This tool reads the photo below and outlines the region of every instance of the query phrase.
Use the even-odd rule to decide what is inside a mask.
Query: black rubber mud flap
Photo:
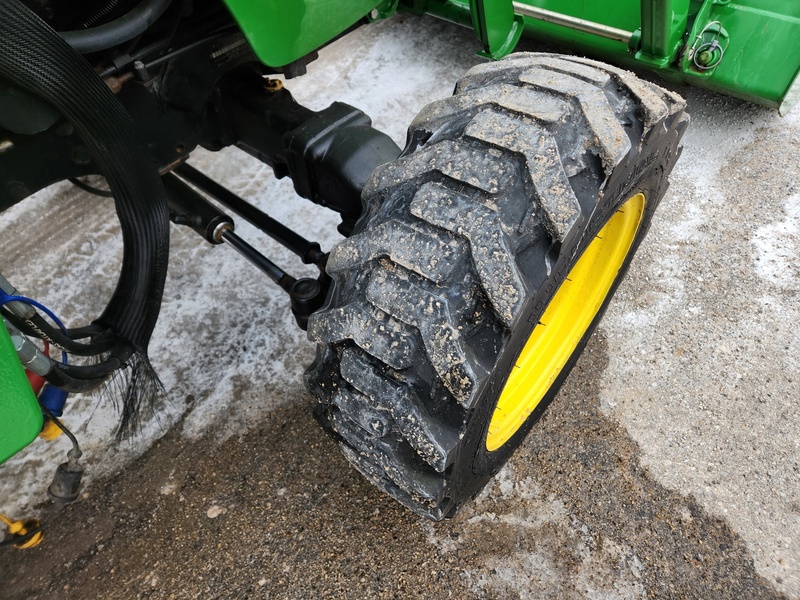
[[[667,177],[680,153],[679,141],[688,123],[683,99],[624,71],[585,59],[543,54],[521,54],[471,69],[458,84],[454,97],[428,105],[410,126],[407,148],[399,159],[377,169],[364,191],[365,211],[352,237],[333,248],[327,267],[334,282],[326,307],[311,317],[308,336],[318,344],[317,357],[306,374],[307,385],[316,399],[315,414],[326,429],[336,437],[349,461],[371,481],[414,511],[437,520],[452,515],[461,504],[475,496],[511,455],[554,397],[602,315],[649,226],[652,215],[667,188]],[[548,340],[546,366],[525,367],[539,360],[536,339],[554,318],[564,322],[563,331]],[[599,299],[594,304],[564,290],[578,280]],[[526,370],[542,377],[511,384],[509,379]],[[519,390],[498,409],[498,401],[509,386]],[[526,391],[530,381],[544,390],[535,398]],[[624,236],[630,238],[605,251],[602,244]],[[546,367],[549,357],[561,353],[564,359]],[[503,417],[508,404],[517,421]]]

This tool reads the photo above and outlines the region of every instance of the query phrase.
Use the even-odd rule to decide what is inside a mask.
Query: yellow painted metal
[[[10,519],[4,515],[0,514],[0,522],[6,525],[9,536],[22,538],[34,530],[41,528],[41,523],[35,519],[28,519],[24,521],[20,520],[14,520]],[[14,544],[15,548],[24,549],[33,548],[42,542],[44,535],[42,531],[38,531],[26,540]]]
[[[491,419],[486,440],[487,451],[494,451],[500,448],[517,432],[541,401],[568,361],[603,304],[628,254],[638,231],[645,204],[645,196],[639,193],[627,200],[611,217],[585,250],[555,294],[521,352],[505,385]]]
[[[57,425],[52,420],[48,418],[44,422],[42,429],[38,436],[41,439],[48,441],[52,441],[58,438],[63,432],[61,428]]]

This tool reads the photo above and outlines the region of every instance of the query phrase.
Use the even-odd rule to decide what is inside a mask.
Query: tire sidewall
[[[509,341],[499,354],[492,374],[483,387],[467,424],[461,451],[473,458],[457,457],[452,475],[452,486],[462,491],[457,497],[473,497],[506,462],[541,417],[560,389],[604,314],[618,287],[624,279],[632,260],[649,229],[654,212],[667,189],[667,176],[676,158],[674,132],[660,122],[653,126],[639,149],[635,147],[614,170],[603,186],[603,192],[592,215],[577,225],[563,243],[559,256],[549,277],[525,304]],[[537,323],[565,278],[595,236],[622,205],[638,192],[645,195],[644,211],[635,237],[619,271],[596,315],[550,388],[526,421],[504,445],[492,452],[486,450],[486,438],[490,421],[499,398],[518,357]]]

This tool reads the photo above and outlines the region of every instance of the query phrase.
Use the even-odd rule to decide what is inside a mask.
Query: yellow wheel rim
[[[560,286],[522,350],[500,396],[488,429],[486,447],[488,451],[494,451],[503,446],[525,422],[541,401],[571,356],[603,304],[629,252],[640,225],[645,203],[644,195],[639,193],[629,199],[616,211],[589,245]]]

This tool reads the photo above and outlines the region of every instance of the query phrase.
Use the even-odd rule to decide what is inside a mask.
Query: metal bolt
[[[9,181],[6,185],[6,189],[7,193],[11,199],[15,202],[20,201],[28,196],[29,192],[27,186],[23,182],[19,181]]]
[[[66,137],[71,135],[75,132],[74,127],[70,122],[64,122],[55,129],[55,133],[59,136]]]
[[[90,163],[92,158],[90,154],[86,148],[82,144],[74,147],[71,153],[71,159],[73,163],[80,165],[85,165]]]
[[[706,50],[699,53],[698,58],[698,62],[703,65],[707,65],[710,64],[713,58],[713,52]]]

